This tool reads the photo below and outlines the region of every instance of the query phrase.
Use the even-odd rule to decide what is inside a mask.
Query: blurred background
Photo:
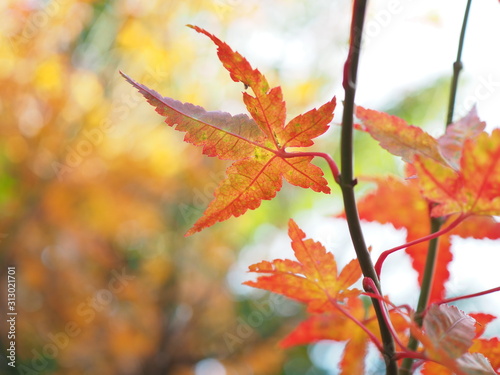
[[[228,164],[202,156],[200,150],[182,142],[183,135],[168,128],[150,106],[117,74],[120,70],[166,96],[234,114],[246,111],[241,101],[242,87],[234,83],[217,59],[212,41],[184,26],[191,23],[207,29],[239,51],[275,85],[282,85],[290,118],[336,97],[342,102],[341,73],[347,49],[351,1],[247,0],[106,0],[5,0],[0,3],[0,265],[1,285],[6,285],[7,266],[15,266],[17,283],[16,368],[8,367],[3,353],[0,359],[1,374],[129,375],[150,374],[196,375],[337,374],[335,364],[341,345],[324,343],[282,351],[276,344],[305,316],[302,308],[286,300],[239,285],[253,276],[244,272],[249,265],[260,260],[291,256],[285,223],[293,216],[308,235],[322,241],[343,265],[354,256],[342,221],[330,217],[342,210],[338,190],[328,197],[284,186],[277,198],[240,218],[228,220],[189,238],[183,236],[205,209]],[[357,104],[394,113],[438,136],[443,131],[449,84],[465,1],[373,1],[369,8]],[[497,1],[485,0],[473,5],[464,55],[465,67],[456,113],[464,115],[475,102],[489,129],[499,126],[500,79],[498,42],[500,9]],[[363,134],[357,134],[356,174],[400,174],[403,166]],[[405,279],[386,287],[397,301],[414,303],[417,292],[416,277],[403,253],[387,271],[400,271]],[[368,243],[382,250],[405,239],[401,232],[367,225]],[[453,269],[450,288],[456,294],[499,285],[498,276],[462,283],[463,271]],[[334,127],[313,146],[337,157],[338,129]],[[474,259],[499,251],[497,242],[485,251],[468,242],[461,245],[475,248]],[[7,325],[0,325],[1,352],[8,351]],[[500,309],[486,296],[476,309]],[[2,320],[6,309],[6,289],[0,291]],[[384,366],[374,360],[369,370],[376,375]],[[470,264],[470,257],[456,254],[457,264]],[[341,117],[340,104],[334,122]],[[370,188],[361,184],[360,194]]]

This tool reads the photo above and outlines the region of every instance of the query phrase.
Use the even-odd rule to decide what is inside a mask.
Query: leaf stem
[[[379,278],[380,276],[381,270],[383,263],[388,256],[393,253],[399,250],[427,241],[434,239],[448,232],[453,229],[461,223],[468,215],[462,214],[450,224],[446,228],[442,229],[436,226],[436,223],[430,225],[437,230],[426,236],[393,248],[385,251],[379,256],[375,265],[375,269]],[[432,222],[434,218],[431,218],[431,222]]]
[[[442,300],[438,302],[435,303],[440,304],[441,304],[454,302],[460,300],[477,297],[480,296],[500,291],[500,286],[498,287],[492,288],[484,291],[466,295],[447,299]]]
[[[403,350],[407,350],[406,346],[400,341],[397,333],[395,330],[393,325],[390,319],[389,313],[387,309],[383,304],[384,303],[384,299],[380,294],[375,284],[371,278],[364,277],[363,282],[363,286],[366,291],[375,294],[377,302],[380,306],[380,311],[381,309],[384,319],[385,323],[390,331],[394,339],[399,346]]]
[[[360,266],[365,277],[372,279],[377,291],[381,292],[380,284],[364,239],[358,214],[354,192],[354,187],[357,182],[353,176],[353,117],[357,78],[357,73],[361,46],[362,34],[366,10],[367,0],[354,0],[350,36],[350,45],[347,59],[344,66],[343,79],[343,86],[345,94],[341,136],[341,166],[340,185],[342,192],[347,221],[352,241]],[[382,306],[373,298],[372,301],[379,325],[382,340],[383,350],[382,354],[386,364],[386,375],[397,375],[397,363],[395,359],[395,346],[391,332],[385,321]]]
[[[282,158],[305,157],[320,157],[324,159],[328,164],[334,178],[337,183],[340,183],[340,173],[337,165],[333,159],[329,154],[320,152],[286,152],[278,154]]]
[[[363,330],[369,337],[373,344],[377,347],[379,351],[383,352],[383,347],[381,343],[378,339],[364,324],[351,314],[339,304],[335,301],[334,300],[333,304],[337,309],[349,319],[351,320]]]

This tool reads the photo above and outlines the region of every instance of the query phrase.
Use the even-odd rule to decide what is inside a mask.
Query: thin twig
[[[431,225],[434,229],[438,229],[438,230],[428,235],[410,242],[404,244],[385,251],[379,256],[375,265],[375,269],[379,278],[380,276],[381,270],[383,263],[387,257],[391,254],[395,252],[420,243],[434,239],[448,232],[453,229],[461,223],[468,215],[462,214],[449,225],[445,228],[441,229]]]
[[[450,125],[453,121],[454,110],[458,85],[458,81],[460,73],[463,68],[463,64],[461,60],[462,52],[465,39],[465,35],[469,14],[472,0],[468,0],[467,3],[461,30],[456,60],[453,65],[453,74],[452,79],[447,117],[446,126]]]
[[[472,298],[500,291],[500,287],[496,287],[484,291],[466,295],[452,298],[446,299],[436,302],[436,304],[440,304],[449,303],[461,300],[466,299]]]

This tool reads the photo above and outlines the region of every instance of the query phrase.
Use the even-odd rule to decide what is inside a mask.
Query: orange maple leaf
[[[433,216],[443,216],[455,213],[460,213],[482,215],[500,215],[500,129],[495,129],[491,135],[483,132],[475,140],[469,139],[465,142],[460,161],[460,170],[456,171],[427,158],[416,157],[415,165],[419,178],[419,184],[423,194],[430,200],[437,203],[432,212]]]
[[[395,155],[402,157],[404,161],[413,164],[419,178],[420,188],[424,196],[437,204],[432,211],[432,215],[436,217],[457,213],[483,215],[500,215],[500,130],[496,129],[490,136],[483,131],[485,124],[478,118],[475,106],[468,115],[447,127],[445,134],[438,139],[436,139],[418,127],[408,125],[404,120],[384,113],[357,107],[356,115],[361,121],[362,128],[370,133],[373,138],[379,141],[381,146]]]
[[[444,135],[436,139],[419,127],[407,124],[405,120],[385,113],[356,106],[356,116],[361,122],[356,128],[368,132],[385,149],[394,155],[399,156],[407,163],[413,163],[416,156],[430,159],[444,166],[458,170],[463,147],[466,141],[477,138],[487,125],[479,119],[475,105],[466,116],[448,126]]]
[[[422,196],[415,180],[404,180],[394,177],[389,177],[385,179],[373,179],[377,186],[375,190],[364,196],[358,203],[358,208],[360,219],[368,221],[376,221],[383,224],[390,223],[397,229],[407,229],[406,242],[414,241],[429,234],[430,223],[429,204]],[[448,265],[452,260],[453,256],[451,252],[451,237],[455,235],[464,238],[472,237],[478,239],[484,238],[493,239],[500,239],[500,224],[490,217],[480,216],[470,216],[451,231],[439,237],[438,252],[429,303],[435,302],[445,298],[445,284],[449,277]],[[412,266],[418,273],[418,280],[421,285],[423,277],[427,255],[427,242],[422,242],[409,247],[405,250],[412,259]],[[442,227],[453,221],[451,217]]]
[[[367,351],[369,340],[381,340],[376,333],[369,336],[366,332],[378,332],[378,328],[373,307],[368,314],[362,300],[358,298],[360,291],[351,287],[362,275],[357,259],[351,260],[339,274],[334,256],[326,250],[322,244],[309,239],[305,239],[306,235],[292,219],[289,224],[289,235],[292,240],[292,245],[297,261],[277,259],[271,262],[264,261],[249,267],[250,272],[264,273],[269,275],[261,276],[255,281],[248,281],[244,284],[278,293],[307,304],[308,309],[313,315],[303,322],[281,342],[282,346],[286,347],[326,340],[347,341],[340,365],[343,375],[364,374],[364,362],[355,359],[362,358]]]
[[[470,349],[471,352],[476,353],[480,353],[484,355],[490,362],[492,366],[497,373],[500,373],[500,339],[497,337],[487,339],[485,338],[476,340]]]
[[[456,170],[460,169],[459,165],[462,154],[463,147],[467,139],[475,139],[485,129],[486,123],[480,120],[477,114],[477,112],[475,105],[470,112],[463,118],[449,125],[446,130],[446,133],[438,139],[439,149],[440,153],[452,168]]]
[[[348,298],[340,307],[345,311],[340,311],[339,306],[331,305],[329,310],[321,314],[313,314],[295,328],[280,344],[284,347],[314,343],[323,340],[329,340],[346,343],[339,366],[341,370],[341,375],[360,375],[365,374],[365,362],[359,359],[366,357],[371,339],[380,341],[381,339],[374,309],[372,305],[367,307],[359,297]],[[405,341],[407,338],[406,333],[409,325],[406,319],[400,313],[393,311],[390,314],[392,323],[396,330]],[[372,333],[372,337],[368,336],[367,331]],[[345,312],[349,313],[348,317]]]
[[[473,313],[468,314],[476,320],[476,336],[473,344],[469,351],[474,353],[475,352],[483,354],[490,362],[492,366],[497,373],[500,373],[500,339],[497,337],[489,338],[485,338],[481,337],[484,333],[487,326],[490,322],[496,319],[496,317],[490,314],[480,313]]]
[[[373,138],[379,142],[382,147],[394,155],[399,156],[407,163],[412,163],[414,159],[415,155],[421,155],[432,159],[439,163],[446,163],[438,149],[438,141],[428,133],[416,126],[408,125],[406,121],[395,116],[357,106],[355,114],[357,118],[361,121],[362,129],[368,132]]]
[[[232,116],[227,113],[206,111],[201,107],[177,101],[163,96],[121,73],[156,109],[159,114],[166,117],[165,122],[179,131],[186,132],[185,141],[203,147],[203,154],[229,160],[236,160],[227,170],[227,176],[214,193],[215,198],[209,205],[203,215],[185,235],[190,235],[221,221],[244,214],[247,210],[259,207],[262,200],[271,200],[281,188],[283,176],[292,185],[313,189],[318,192],[329,193],[330,189],[323,175],[323,171],[311,162],[314,156],[321,156],[317,153],[286,152],[286,147],[307,147],[313,144],[312,139],[324,133],[331,122],[336,104],[335,98],[318,108],[296,117],[285,125],[286,110],[280,87],[270,88],[266,78],[256,69],[252,69],[247,60],[213,35],[196,26],[189,26],[197,31],[206,35],[217,45],[219,58],[234,81],[241,82],[251,89],[254,95],[243,92],[243,100],[252,118],[245,115]]]
[[[324,340],[331,340],[346,343],[339,366],[340,366],[342,375],[363,375],[365,368],[364,361],[359,358],[364,358],[368,351],[369,340],[367,335],[360,326],[337,310],[333,310],[323,314],[316,314],[309,317],[305,321],[301,323],[281,342],[281,346],[288,347],[297,345],[308,344]],[[366,316],[366,310],[362,301],[358,298],[349,298],[343,307],[349,311],[355,318],[364,323]],[[371,310],[371,317],[375,316],[373,310]]]
[[[297,261],[277,259],[271,262],[263,261],[249,267],[249,272],[263,273],[269,275],[258,277],[257,281],[248,281],[243,284],[281,294],[307,304],[309,311],[322,311],[333,302],[341,301],[346,298],[359,295],[360,291],[349,287],[359,280],[362,274],[356,258],[347,264],[339,275],[334,255],[326,250],[322,244],[311,239],[305,239],[306,235],[291,218],[288,232],[292,241],[292,245]]]

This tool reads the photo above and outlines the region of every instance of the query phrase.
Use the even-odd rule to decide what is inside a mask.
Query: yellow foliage
[[[37,66],[33,80],[33,84],[39,91],[41,95],[60,96],[63,88],[63,68],[60,56],[54,55],[49,58]]]
[[[225,163],[204,158],[193,146],[182,143],[182,135],[170,130],[118,73],[121,69],[141,82],[172,97],[202,105],[222,102],[221,76],[230,86],[231,80],[217,60],[214,47],[183,25],[196,22],[209,24],[224,37],[233,23],[253,15],[261,5],[230,0],[202,1],[105,1],[89,0],[13,1],[0,2],[2,21],[0,37],[0,89],[2,120],[0,131],[0,226],[1,263],[17,265],[20,299],[27,303],[18,306],[22,318],[18,322],[19,360],[31,366],[35,350],[47,359],[46,374],[194,373],[196,362],[210,356],[227,357],[221,332],[235,324],[238,314],[224,277],[246,237],[229,228],[250,228],[243,219],[190,239],[182,236],[206,206],[226,167]],[[265,373],[263,367],[278,368],[284,357],[272,355],[272,346],[255,347],[250,342],[245,358],[236,356],[237,368],[254,368],[256,374]],[[53,359],[44,350],[55,334],[67,335],[67,324],[75,323],[75,333]],[[292,103],[305,101],[317,85],[300,83]],[[229,100],[240,100],[242,87],[236,89],[237,96]],[[207,350],[212,344],[218,350],[212,354]],[[154,358],[165,358],[165,362],[154,363]],[[6,337],[4,324],[0,336]]]

